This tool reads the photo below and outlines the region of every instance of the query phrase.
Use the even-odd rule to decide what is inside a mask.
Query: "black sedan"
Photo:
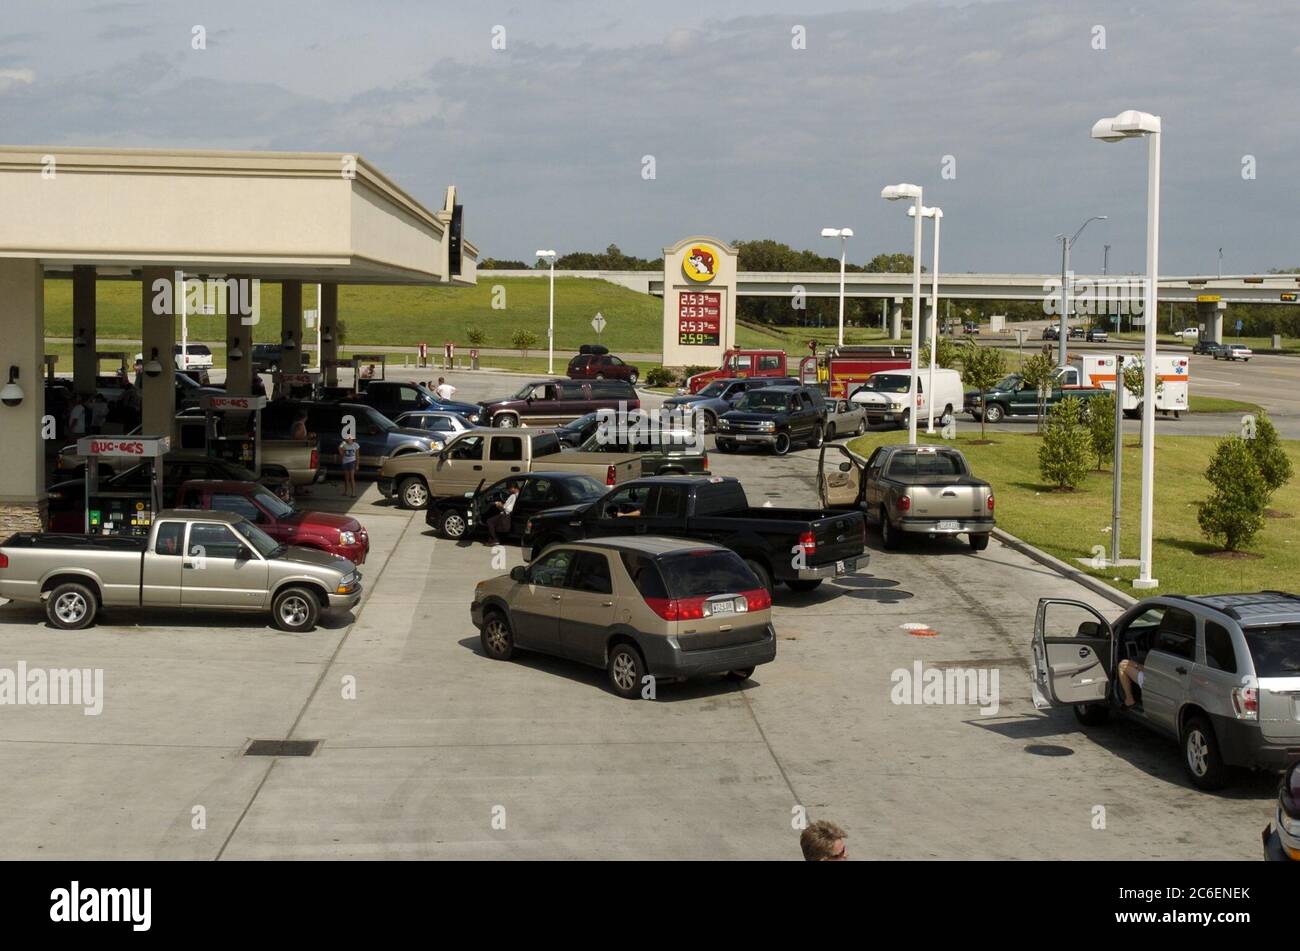
[[[439,537],[457,540],[486,535],[485,520],[499,511],[495,503],[506,499],[512,486],[519,485],[521,489],[513,508],[510,528],[499,535],[503,538],[517,540],[521,537],[529,517],[543,510],[563,506],[582,504],[601,498],[608,492],[608,487],[587,474],[546,471],[510,476],[469,495],[430,499],[426,513],[426,522]]]

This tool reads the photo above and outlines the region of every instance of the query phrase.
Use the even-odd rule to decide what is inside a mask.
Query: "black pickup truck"
[[[869,556],[865,553],[865,522],[860,512],[751,506],[740,483],[733,477],[662,476],[627,481],[596,501],[545,510],[529,518],[521,542],[532,560],[553,543],[610,535],[643,535],[685,538],[719,544],[739,553],[769,591],[782,581],[795,591],[811,591],[825,578],[843,576],[866,568]]]

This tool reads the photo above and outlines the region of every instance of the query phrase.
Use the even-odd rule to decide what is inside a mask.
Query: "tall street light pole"
[[[839,237],[841,242],[840,269],[839,300],[838,338],[838,345],[842,347],[844,343],[845,272],[846,258],[846,239],[855,235],[851,228],[823,228],[820,236],[830,238]]]
[[[931,310],[927,327],[930,347],[929,371],[927,384],[927,403],[928,411],[927,434],[934,434],[934,401],[935,385],[934,379],[937,354],[937,322],[939,270],[939,247],[941,224],[943,213],[939,207],[924,207],[921,213],[923,217],[932,218],[934,223],[931,294]],[[915,217],[916,208],[909,208],[909,215]]]
[[[915,444],[917,432],[916,407],[918,364],[918,334],[921,317],[920,312],[920,293],[923,210],[923,190],[921,186],[905,183],[884,187],[880,196],[884,199],[893,201],[911,198],[915,207],[913,253],[912,332],[910,362],[911,368],[907,408],[909,444]]]
[[[1154,472],[1155,366],[1157,283],[1158,272],[1161,120],[1158,116],[1129,109],[1113,117],[1098,120],[1092,127],[1091,136],[1102,141],[1117,142],[1128,138],[1147,137],[1148,155],[1147,273],[1144,300],[1144,348],[1143,381],[1141,518],[1139,578],[1133,582],[1134,588],[1147,589],[1158,587],[1158,581],[1152,575]]]
[[[1064,367],[1067,361],[1068,345],[1068,321],[1070,310],[1071,277],[1069,270],[1070,251],[1075,241],[1092,220],[1106,220],[1107,216],[1093,216],[1084,221],[1072,236],[1064,234],[1057,235],[1057,240],[1062,241],[1061,307],[1058,342],[1058,366]]]
[[[555,263],[557,256],[556,250],[538,250],[535,255],[540,259],[545,260],[549,263],[550,269],[548,336],[548,374],[554,374],[554,345],[553,340],[554,318],[554,295]]]

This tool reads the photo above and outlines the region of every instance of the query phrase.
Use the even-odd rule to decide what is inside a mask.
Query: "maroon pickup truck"
[[[177,494],[177,508],[232,512],[245,517],[277,541],[285,544],[315,549],[344,557],[357,565],[363,564],[369,551],[369,535],[357,519],[350,516],[316,511],[304,511],[284,502],[260,484],[251,482],[208,480],[190,480],[183,484]]]

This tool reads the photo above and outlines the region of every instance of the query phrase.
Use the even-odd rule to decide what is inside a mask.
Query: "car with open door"
[[[1279,770],[1300,758],[1300,595],[1269,592],[1192,596],[1171,595],[1144,599],[1110,622],[1088,603],[1064,599],[1043,599],[1038,603],[1032,647],[1032,691],[1035,707],[1070,706],[1084,726],[1102,724],[1113,714],[1129,716],[1181,746],[1184,767],[1193,785],[1206,790],[1220,789],[1230,781],[1232,767]],[[1128,708],[1117,675],[1124,660],[1141,673],[1140,683],[1131,686],[1136,705]]]

